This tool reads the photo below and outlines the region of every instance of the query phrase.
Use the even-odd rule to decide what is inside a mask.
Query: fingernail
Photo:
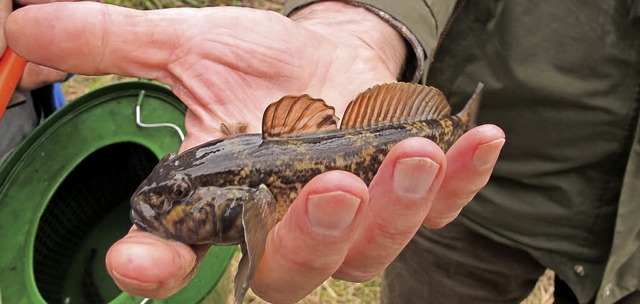
[[[428,191],[438,172],[440,166],[435,162],[427,158],[408,158],[398,160],[396,163],[393,176],[393,185],[396,192],[402,195],[410,197],[419,197],[424,195]]]
[[[111,273],[115,280],[119,283],[123,283],[130,288],[138,290],[155,290],[159,287],[159,283],[155,282],[143,282],[126,277],[121,275],[117,272],[114,270],[112,270]]]
[[[482,145],[477,148],[473,156],[473,160],[477,167],[485,167],[491,165],[496,161],[503,146],[505,142],[505,138],[499,139]]]
[[[338,191],[313,195],[308,196],[308,215],[312,229],[316,232],[327,235],[340,235],[352,223],[360,203],[361,199],[345,192]]]

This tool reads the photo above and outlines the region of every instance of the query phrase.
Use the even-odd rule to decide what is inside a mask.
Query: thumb
[[[24,7],[12,13],[7,19],[5,27],[7,42],[17,54],[30,61],[65,71],[89,75],[114,74],[155,79],[164,69],[175,48],[188,18],[185,14],[196,14],[189,9],[178,14],[171,10],[153,11],[141,11],[91,2],[81,3],[51,3]]]
[[[112,245],[106,256],[106,267],[108,272],[118,286],[124,291],[131,294],[152,298],[166,298],[179,290],[187,284],[195,272],[206,251],[196,252],[189,246],[178,242],[169,241],[148,233],[141,231],[134,227],[126,236]]]

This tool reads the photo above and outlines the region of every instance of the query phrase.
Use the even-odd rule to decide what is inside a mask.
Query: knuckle
[[[319,273],[324,273],[328,276],[339,266],[344,258],[345,253],[329,245],[321,247],[313,246],[310,241],[304,239],[300,239],[296,241],[290,239],[286,238],[279,238],[275,246],[278,255],[295,269],[302,269]]]
[[[290,255],[285,258],[286,264],[290,264],[287,266],[292,269],[296,269],[304,272],[308,274],[312,273],[317,275],[328,276],[335,271],[339,264],[340,266],[340,261],[331,260],[323,258],[312,259],[308,258],[301,258],[295,255]]]
[[[463,188],[464,189],[466,190],[467,196],[472,196],[474,195],[481,190],[482,190],[487,183],[489,179],[488,177],[484,178],[474,178],[469,180]]]
[[[451,212],[443,215],[444,214],[429,214],[425,220],[424,222],[424,226],[430,229],[438,229],[442,228],[451,222],[456,218],[459,213],[459,209],[458,211]]]
[[[372,273],[368,273],[362,272],[352,269],[345,270],[341,269],[332,275],[332,278],[345,281],[354,282],[360,283],[369,281],[375,278],[379,273],[379,272]]]
[[[371,228],[376,232],[372,235],[375,235],[376,241],[384,246],[403,246],[415,233],[420,226],[419,223],[413,224],[409,222],[397,221],[391,224],[384,221],[376,220],[373,224]]]
[[[450,209],[454,209],[455,210],[460,209],[467,205],[486,184],[486,181],[482,183],[472,184],[468,183],[463,187],[451,188],[445,189],[441,196],[439,192],[439,198],[445,200]]]
[[[455,198],[453,206],[460,209],[465,206],[470,202],[471,202],[477,193],[478,192],[474,192],[470,193],[463,193]]]
[[[340,264],[342,260],[342,256],[333,255],[329,253],[321,255],[311,254],[305,255],[295,251],[289,252],[285,255],[285,259],[297,269],[303,269],[314,272],[318,273],[322,273],[329,274]]]
[[[429,218],[425,221],[424,226],[430,229],[438,229],[442,228],[447,225],[450,221],[449,219],[445,220],[441,219],[433,219]]]

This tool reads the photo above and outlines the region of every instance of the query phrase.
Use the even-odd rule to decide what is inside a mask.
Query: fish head
[[[243,240],[243,228],[242,219],[243,205],[251,199],[255,190],[247,187],[222,187],[197,185],[190,175],[176,168],[172,168],[169,162],[176,156],[164,158],[141,184],[131,198],[131,208],[130,217],[133,223],[141,230],[149,232],[164,238],[173,240],[188,244],[209,244],[224,245],[237,244]]]

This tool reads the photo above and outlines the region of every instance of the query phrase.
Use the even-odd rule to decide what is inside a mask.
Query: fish
[[[414,137],[424,137],[436,142],[444,152],[464,133],[474,126],[483,88],[480,82],[462,111],[454,116],[444,94],[436,88],[418,84],[395,82],[375,85],[361,93],[348,104],[339,127],[335,110],[323,100],[307,95],[287,95],[267,107],[262,118],[262,134],[238,134],[213,140],[184,151],[178,155],[170,154],[161,159],[157,165],[132,195],[130,218],[138,228],[164,238],[188,244],[241,245],[242,255],[234,281],[234,295],[238,304],[242,302],[263,255],[268,232],[280,221],[304,185],[314,177],[329,170],[345,170],[358,176],[368,185],[392,147],[403,139]]]

